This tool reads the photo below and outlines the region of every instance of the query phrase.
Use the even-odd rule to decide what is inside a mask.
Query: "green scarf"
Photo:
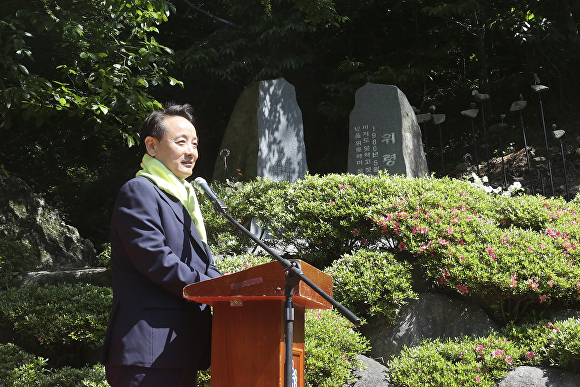
[[[142,158],[141,169],[137,172],[136,176],[143,176],[148,178],[154,182],[160,189],[180,200],[189,213],[204,244],[207,245],[207,237],[200,208],[193,187],[189,182],[180,179],[160,161],[146,153]]]

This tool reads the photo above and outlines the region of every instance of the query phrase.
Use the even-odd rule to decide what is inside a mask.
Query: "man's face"
[[[171,116],[162,120],[168,130],[160,142],[152,137],[148,137],[149,141],[147,145],[148,153],[160,161],[178,177],[182,180],[192,175],[194,166],[198,156],[198,141],[195,128],[186,118],[179,116]]]

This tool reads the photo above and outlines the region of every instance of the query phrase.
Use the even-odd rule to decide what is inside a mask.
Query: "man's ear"
[[[147,136],[144,141],[145,143],[146,150],[149,155],[153,157],[155,157],[155,149],[156,145],[160,142],[158,140],[151,136]]]

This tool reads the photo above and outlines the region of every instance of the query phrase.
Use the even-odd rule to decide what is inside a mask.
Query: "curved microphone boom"
[[[197,177],[194,181],[195,187],[201,192],[206,195],[213,205],[215,210],[220,214],[225,214],[227,209],[227,208],[221,199],[220,200],[217,196],[209,186],[205,179],[201,177]]]

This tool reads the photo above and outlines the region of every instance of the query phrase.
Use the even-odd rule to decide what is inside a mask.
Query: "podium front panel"
[[[227,301],[215,301],[213,305],[214,321],[213,320],[211,383],[211,387],[263,387],[267,386],[278,387],[284,387],[284,362],[285,350],[284,335],[283,300],[246,300],[240,303],[231,303]],[[297,387],[304,387],[304,307],[295,305],[293,358],[294,378]]]

